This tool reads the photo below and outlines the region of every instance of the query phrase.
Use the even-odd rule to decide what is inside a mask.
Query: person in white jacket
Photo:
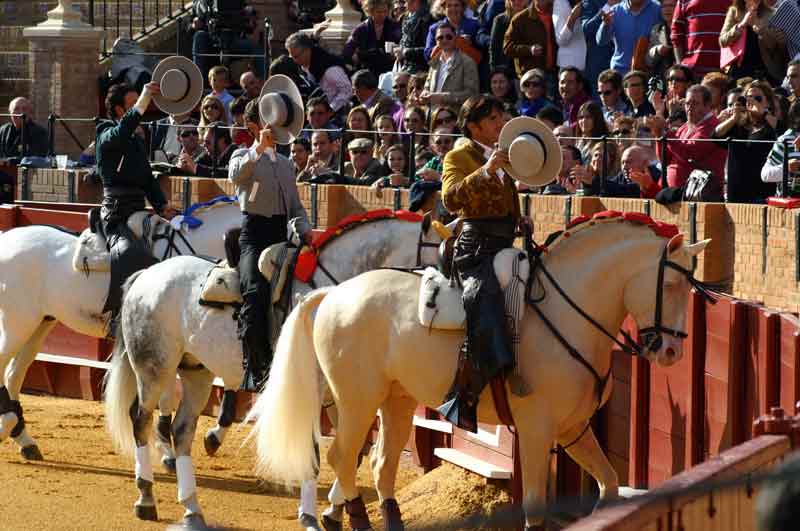
[[[577,0],[554,0],[552,16],[556,41],[558,45],[557,60],[557,65],[561,68],[569,66],[573,66],[583,71],[586,65],[586,57],[587,49],[580,19],[581,15],[581,2]]]

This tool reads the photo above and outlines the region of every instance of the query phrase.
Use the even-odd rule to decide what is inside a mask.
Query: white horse
[[[94,271],[87,273],[73,270],[72,259],[77,238],[74,234],[54,227],[36,225],[16,228],[0,234],[0,374],[5,376],[0,383],[0,400],[10,400],[14,411],[0,413],[0,441],[11,435],[25,459],[42,460],[42,455],[34,440],[26,431],[19,396],[25,375],[50,331],[59,322],[79,333],[94,337],[106,337],[107,315],[102,313],[110,280],[110,273]],[[226,230],[240,225],[241,215],[238,204],[219,204],[194,214],[203,224],[194,229],[177,232],[166,220],[142,211],[131,216],[128,225],[139,238],[144,234],[145,218],[151,224],[149,239],[154,256],[160,258],[175,254],[191,254],[187,241],[196,253],[217,257],[225,257],[222,234]],[[164,400],[168,410],[170,400]],[[186,242],[181,236],[185,233]]]
[[[455,373],[462,332],[429,330],[418,322],[419,275],[383,270],[363,274],[335,287],[313,292],[292,312],[281,333],[267,384],[250,415],[258,419],[253,434],[257,441],[258,473],[273,480],[297,482],[314,476],[318,463],[311,441],[319,432],[320,395],[307,390],[317,385],[315,369],[319,363],[339,413],[336,436],[327,456],[341,486],[353,529],[369,529],[370,524],[355,483],[357,456],[377,411],[380,415],[380,438],[370,459],[387,530],[403,529],[395,498],[395,480],[400,454],[410,434],[413,412],[418,402],[433,408],[441,404]],[[648,227],[619,219],[595,220],[574,227],[543,255],[542,264],[569,297],[599,325],[594,326],[565,301],[539,268],[532,276],[533,296],[547,294],[536,306],[563,337],[563,343],[529,305],[521,325],[519,372],[533,391],[526,397],[507,395],[518,433],[528,527],[542,523],[530,511],[544,501],[549,451],[555,441],[568,446],[567,452],[599,482],[601,499],[617,497],[618,478],[588,425],[591,416],[610,395],[611,339],[628,313],[645,332],[642,354],[667,366],[680,358],[690,281],[702,288],[687,269],[692,258],[704,249],[709,240],[686,246],[679,234],[668,241]],[[489,388],[482,395],[478,413],[480,422],[499,424]],[[597,376],[568,353],[567,345],[575,349]]]
[[[237,337],[233,309],[208,307],[197,303],[211,264],[193,257],[179,257],[155,265],[131,277],[126,286],[111,369],[107,376],[105,395],[107,427],[117,447],[124,452],[136,452],[136,483],[141,495],[135,506],[136,515],[143,519],[157,519],[149,450],[152,414],[165,387],[180,374],[184,394],[173,424],[179,502],[187,508],[183,519],[187,525],[203,525],[203,518],[196,494],[195,478],[190,451],[198,417],[209,397],[214,375],[220,376],[227,383],[239,385],[243,376],[241,367],[242,351],[241,342]],[[312,278],[315,285],[323,286],[381,266],[411,266],[434,263],[443,228],[433,222],[413,223],[397,219],[383,219],[363,223],[330,241],[319,253],[320,266]],[[311,289],[309,285],[295,282],[292,298]],[[305,392],[317,394],[316,386],[312,384]]]

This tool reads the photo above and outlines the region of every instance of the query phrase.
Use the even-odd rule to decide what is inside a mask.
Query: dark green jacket
[[[157,181],[153,176],[144,140],[135,132],[141,120],[141,115],[133,108],[126,112],[120,121],[105,121],[98,124],[96,150],[97,170],[104,187],[123,187],[140,189],[157,213],[168,203]]]

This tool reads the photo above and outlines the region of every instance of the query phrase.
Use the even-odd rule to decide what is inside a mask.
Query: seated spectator
[[[430,146],[435,156],[428,161],[416,174],[416,180],[435,181],[440,181],[443,165],[444,156],[453,148],[455,141],[452,127],[441,126],[434,131]]]
[[[213,122],[206,127],[203,138],[204,153],[196,160],[191,157],[188,152],[182,152],[178,159],[176,166],[180,169],[192,175],[203,177],[211,177],[217,179],[227,179],[228,173],[228,164],[233,153],[239,146],[233,144],[229,129],[224,122]]]
[[[181,115],[170,115],[157,121],[155,132],[151,144],[155,152],[153,155],[154,160],[161,162],[173,162],[177,157],[181,150],[180,135],[185,130],[173,126],[186,124],[197,125],[197,121],[190,119],[190,113],[186,113]]]
[[[423,73],[419,73],[412,76],[409,81],[408,90],[408,94],[406,100],[406,105],[415,105],[422,106],[426,105],[421,100],[420,96],[425,89],[425,85],[427,81],[427,70]]]
[[[456,46],[455,41],[456,35],[454,27],[448,23],[437,24],[435,40],[437,44],[436,51],[431,57],[428,78],[424,90],[420,95],[420,100],[426,105],[439,105],[443,104],[460,106],[468,97],[479,93],[480,86],[477,64],[466,54],[461,52]],[[446,0],[450,2],[458,2],[461,0]]]
[[[594,145],[587,165],[575,165],[570,173],[575,187],[575,192],[581,195],[603,195],[606,189],[605,184],[609,177],[617,175],[620,170],[620,159],[617,144],[608,141],[605,145],[601,143]],[[603,152],[605,151],[605,170]]]
[[[614,50],[610,65],[610,67],[624,75],[631,69],[634,59],[634,52],[641,42],[648,43],[652,29],[662,20],[660,4],[652,0],[629,0],[624,2],[619,2],[601,15],[602,21],[596,36],[597,43],[601,45],[613,44]]]
[[[662,78],[666,77],[666,71],[674,64],[675,60],[671,37],[671,22],[677,0],[661,0],[660,4],[661,10],[661,20],[653,26],[650,33],[646,58],[646,65],[651,75]]]
[[[399,71],[392,74],[392,96],[402,105],[406,105],[406,101],[408,96],[408,87],[411,76],[410,73],[403,71]]]
[[[306,102],[306,128],[299,135],[304,138],[310,139],[312,131],[322,129],[328,130],[335,129],[339,129],[339,125],[332,121],[334,115],[333,111],[324,95],[313,97]],[[334,141],[338,140],[339,133],[335,131],[329,131],[329,135]]]
[[[783,31],[769,24],[775,10],[767,6],[763,0],[749,0],[745,6],[745,0],[735,0],[728,9],[719,39],[719,47],[729,47],[734,45],[745,31],[745,50],[742,62],[733,62],[728,73],[734,78],[751,77],[759,79],[769,79],[773,84],[782,80],[786,63],[788,59],[786,49],[786,39]]]
[[[372,156],[373,148],[373,142],[365,138],[358,138],[351,141],[347,147],[350,158],[350,162],[346,163],[344,168],[345,174],[349,179],[349,183],[360,185],[371,185],[378,180],[384,175],[384,170],[382,164]]]
[[[393,50],[401,70],[414,74],[428,70],[425,54],[425,47],[428,30],[432,23],[432,18],[425,0],[407,0],[407,13],[402,22],[400,45]]]
[[[436,157],[432,150],[425,148],[415,151],[415,169],[418,171],[424,168],[425,165]]]
[[[579,70],[574,67],[564,67],[559,74],[559,79],[558,90],[561,97],[561,103],[563,111],[564,122],[574,127],[577,123],[578,112],[581,106],[591,98],[584,89],[585,85],[582,75]]]
[[[593,101],[587,101],[579,109],[577,124],[575,128],[575,136],[580,138],[576,141],[576,146],[580,151],[583,160],[588,160],[595,145],[602,142],[601,137],[608,135],[609,131],[601,110],[599,105]]]
[[[406,147],[401,144],[396,144],[389,147],[386,153],[386,160],[384,170],[385,176],[371,185],[377,188],[400,187],[409,187],[409,181],[407,172],[408,160]]]
[[[437,202],[440,198],[441,185],[441,181],[417,181],[411,185],[409,192],[409,211],[414,212],[420,211],[424,214],[429,212],[437,207]]]
[[[203,135],[205,129],[209,124],[217,122],[222,122],[226,125],[228,125],[226,112],[223,103],[213,95],[209,94],[202,99],[201,106],[201,116],[199,124],[200,134]]]
[[[605,190],[602,195],[609,197],[625,197],[651,199],[662,189],[659,183],[660,173],[652,163],[651,158],[652,152],[646,148],[638,145],[634,145],[627,148],[623,153],[621,159],[621,170],[618,174],[610,176],[605,183]],[[601,195],[599,178],[592,182],[592,195]]]
[[[713,194],[717,200],[722,200],[723,181],[726,156],[725,150],[711,142],[696,141],[703,139],[710,139],[719,122],[711,110],[711,92],[703,85],[694,85],[688,88],[686,102],[687,122],[674,133],[668,133],[667,137],[676,139],[667,142],[667,179],[669,187],[680,187],[685,184],[691,172],[694,168],[712,171]],[[657,118],[651,122],[653,126],[652,131],[654,137],[660,137],[664,130],[664,120]]]
[[[775,194],[775,184],[761,182],[759,176],[771,149],[771,144],[755,142],[733,142],[723,144],[728,148],[726,167],[727,184],[726,193],[726,201],[740,203],[764,203],[767,197]],[[719,117],[720,123],[716,126],[713,136],[720,139],[775,140],[776,136],[773,126],[768,120],[768,109],[773,96],[771,87],[765,81],[754,81],[745,89],[746,107],[734,107],[721,113]]]
[[[719,70],[720,66],[720,51],[719,36],[722,30],[726,11],[731,3],[730,0],[697,0],[693,1],[679,0],[676,5],[672,19],[671,32],[676,63],[685,65],[691,69],[693,78],[700,79],[708,72]]]
[[[374,123],[378,116],[387,115],[393,118],[397,128],[402,122],[402,107],[397,101],[381,92],[378,88],[378,79],[370,70],[362,69],[354,74],[352,80],[352,92],[361,105],[367,109]]]
[[[647,98],[646,88],[647,78],[646,73],[636,70],[632,70],[625,75],[623,79],[623,83],[626,95],[630,103],[629,115],[635,118],[639,118],[655,114],[655,108]]]
[[[573,169],[581,164],[581,159],[579,150],[575,146],[567,145],[562,145],[561,149],[562,157],[562,165],[561,170],[557,179],[545,186],[542,190],[542,194],[547,195],[565,195],[575,193],[578,186],[578,180],[572,175]],[[531,188],[523,183],[517,181],[517,187],[519,191],[531,191]]]
[[[306,168],[311,152],[311,144],[309,140],[298,136],[291,145],[290,152],[290,160],[293,162],[296,175]]]
[[[372,72],[377,78],[383,73],[391,70],[394,62],[394,56],[387,53],[385,44],[388,42],[399,43],[401,38],[401,25],[389,17],[389,5],[387,0],[363,0],[362,7],[367,18],[354,28],[342,51],[342,56],[346,62],[353,64],[356,69],[366,69]]]
[[[560,68],[571,66],[583,71],[586,65],[586,57],[587,47],[580,19],[582,6],[580,1],[574,0],[555,0],[552,9],[552,23],[554,27],[555,37],[558,47],[556,65]]]
[[[430,130],[435,130],[442,126],[449,127],[455,130],[457,121],[457,112],[452,107],[444,106],[440,106],[435,108],[431,114],[430,121]]]
[[[564,123],[563,115],[561,110],[555,106],[549,105],[540,110],[536,115],[536,118],[543,122],[551,129],[553,129],[559,125],[565,124]]]
[[[516,105],[518,99],[513,78],[507,69],[502,67],[491,71],[489,79],[490,94],[505,103]]]
[[[244,115],[247,103],[250,101],[244,96],[240,96],[233,101],[230,107],[231,114],[233,120],[232,125],[238,128],[232,131],[233,142],[241,147],[250,147],[255,139],[246,128],[244,121]]]
[[[385,115],[380,115],[375,122],[375,129],[377,133],[378,142],[375,146],[373,155],[380,163],[384,163],[388,148],[395,144],[400,143],[400,139],[396,133],[396,129],[394,121],[391,116]]]
[[[317,82],[312,80],[312,76],[309,74],[288,55],[281,55],[270,64],[269,72],[269,76],[278,75],[285,75],[294,81],[299,90],[304,101],[311,97],[314,92],[318,88]],[[346,102],[349,101],[351,94],[350,84],[348,79],[347,87]],[[326,96],[330,96],[326,91]],[[336,73],[336,70],[331,71]]]
[[[657,115],[665,117],[677,110],[685,107],[685,102],[686,92],[688,88],[692,83],[692,71],[684,65],[678,64],[674,64],[667,72],[667,89],[666,94],[662,94],[661,91],[654,91],[650,94],[649,101],[653,107]]]
[[[339,167],[337,152],[337,146],[332,140],[328,132],[324,131],[316,131],[312,134],[311,141],[311,154],[304,169],[298,174],[297,178],[298,182],[313,182],[320,183],[332,174],[337,174]]]
[[[611,128],[611,135],[615,137],[615,141],[619,148],[619,152],[622,152],[630,146],[634,144],[638,132],[637,127],[637,120],[629,116],[618,116],[614,121]]]
[[[710,72],[703,77],[701,84],[705,86],[710,90],[712,97],[712,110],[717,116],[725,107],[726,97],[730,81],[727,75],[720,72]]]
[[[601,108],[604,118],[609,124],[613,123],[614,119],[629,112],[629,108],[622,95],[622,88],[623,80],[621,75],[614,70],[609,69],[600,73],[597,83],[598,92],[602,106]]]
[[[430,26],[427,35],[424,53],[426,59],[430,60],[433,56],[434,48],[440,44],[436,39],[438,27],[443,24],[448,24],[459,39],[458,45],[463,52],[471,57],[476,65],[480,60],[480,53],[477,49],[477,34],[479,30],[478,21],[465,15],[466,0],[442,0],[445,14],[444,18]]]
[[[513,61],[517,75],[521,77],[528,71],[534,68],[542,69],[551,81],[555,79],[557,46],[551,17],[552,9],[552,0],[533,0],[530,6],[518,13],[512,18],[504,39],[503,51],[506,57]]]
[[[331,107],[337,114],[346,112],[352,93],[352,88],[350,80],[344,68],[344,63],[342,59],[322,49],[313,38],[301,32],[297,32],[286,37],[285,46],[292,59],[313,82],[324,92]]]
[[[429,137],[425,134],[420,133],[427,133],[425,115],[424,109],[412,105],[405,110],[403,121],[403,131],[409,133],[418,133],[415,137],[415,147],[423,147],[427,146]],[[403,136],[403,143],[407,145],[410,140],[410,136]]]
[[[554,105],[546,96],[546,76],[543,70],[535,68],[525,73],[520,80],[521,90],[522,94],[517,107],[518,112],[522,115],[531,117],[535,117],[539,111],[548,106]]]
[[[489,49],[489,65],[492,70],[500,68],[506,68],[513,70],[514,66],[509,58],[505,54],[503,50],[505,35],[510,24],[511,20],[514,16],[528,7],[529,0],[505,0],[505,10],[494,18],[491,29]]]
[[[575,129],[568,125],[559,125],[553,129],[553,134],[558,139],[560,146],[576,146]]]
[[[224,119],[227,124],[231,124],[232,118],[229,111],[229,107],[234,98],[227,90],[230,84],[230,73],[226,66],[219,65],[212,68],[209,72],[208,77],[211,88],[211,96],[213,96],[222,103],[225,113]]]
[[[198,129],[194,127],[189,128],[180,128],[179,141],[181,148],[175,159],[184,153],[194,160],[197,160],[206,153],[204,146],[200,142]]]
[[[788,82],[788,86],[791,92],[788,98],[788,100],[791,104],[800,99],[800,59],[794,59],[789,62],[787,67],[786,78]]]
[[[346,126],[348,130],[353,131],[353,132],[346,133],[351,136],[350,140],[357,138],[367,138],[371,139],[374,135],[369,132],[374,130],[372,121],[366,107],[360,105],[352,108],[347,117]]]
[[[243,92],[242,96],[249,100],[255,99],[259,97],[264,82],[254,73],[249,70],[241,74],[239,82]]]
[[[784,194],[796,196],[800,189],[794,184],[800,177],[800,101],[795,101],[789,109],[787,116],[787,123],[789,127],[775,142],[761,171],[761,180],[766,183],[782,183],[784,162],[788,156],[789,184],[790,190],[784,190]]]
[[[22,116],[12,116],[9,123],[0,126],[0,159],[19,158],[26,156],[46,156],[48,152],[48,133],[46,129],[33,122],[33,107],[29,100],[23,97],[16,97],[9,104],[9,114],[16,115],[24,115],[24,125]]]

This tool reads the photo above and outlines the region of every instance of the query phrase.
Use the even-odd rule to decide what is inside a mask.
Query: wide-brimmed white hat
[[[158,108],[167,114],[176,115],[188,114],[196,107],[202,96],[203,90],[203,77],[199,68],[190,60],[181,56],[173,56],[164,59],[157,65],[152,74],[152,81],[160,84],[160,95],[153,96],[153,101]]]
[[[288,77],[284,75],[272,75],[267,80],[262,89],[259,102],[259,112],[262,123],[270,125],[275,142],[279,144],[288,144],[294,141],[302,128],[305,119],[303,102],[301,94],[295,83]]]
[[[554,180],[558,175],[562,166],[562,155],[561,148],[557,139],[551,130],[541,121],[532,117],[522,116],[513,119],[506,123],[500,133],[498,143],[500,149],[508,150],[510,165],[509,172],[512,177],[530,186],[543,186]]]

